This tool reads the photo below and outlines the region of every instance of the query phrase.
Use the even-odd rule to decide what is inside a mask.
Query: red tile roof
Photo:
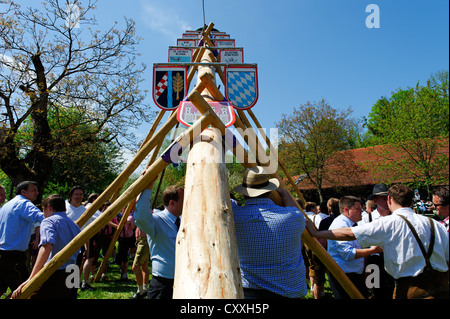
[[[406,164],[405,160],[408,157],[405,151],[393,147],[388,145],[379,145],[377,146],[350,150],[341,152],[326,161],[322,188],[358,186],[363,185],[373,185],[379,183],[412,182],[412,177],[404,176],[396,176],[394,164],[392,170],[387,168],[380,171],[377,167],[379,163],[396,162],[398,163],[403,161],[402,165],[407,165],[411,167],[410,170],[414,172],[414,167],[410,164]],[[304,176],[297,184],[300,189],[311,189],[316,187]],[[441,145],[437,153],[449,155],[449,149],[448,138]],[[294,182],[298,180],[301,175],[293,176]],[[449,171],[447,166],[446,172],[447,180]]]

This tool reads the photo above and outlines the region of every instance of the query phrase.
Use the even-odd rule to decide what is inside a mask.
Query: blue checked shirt
[[[305,227],[305,218],[300,211],[292,207],[282,207],[275,205],[271,199],[259,199],[249,198],[244,206],[233,205],[233,210],[241,273],[244,288],[264,289],[288,298],[300,298],[305,296],[307,292],[305,280],[305,268],[301,250],[301,236]]]

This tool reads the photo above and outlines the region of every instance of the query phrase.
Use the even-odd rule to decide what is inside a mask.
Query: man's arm
[[[139,199],[136,203],[136,209],[134,215],[135,222],[136,226],[150,236],[154,237],[155,233],[155,229],[156,225],[153,218],[151,208],[151,201],[152,189],[145,189],[140,195]]]
[[[154,238],[156,226],[152,215],[151,204],[151,200],[152,190],[156,177],[142,192],[139,197],[136,203],[136,209],[134,215],[135,225],[140,229],[150,236]],[[145,169],[144,171],[141,175],[145,174]]]
[[[364,257],[369,256],[376,253],[380,253],[383,251],[381,247],[377,246],[373,246],[373,247],[358,249],[356,249],[355,259]]]
[[[356,238],[353,232],[351,227],[348,227],[330,230],[326,230],[320,231],[316,230],[314,226],[311,221],[308,219],[306,221],[306,227],[310,233],[313,237],[322,238],[333,240],[344,241],[351,241],[356,240]]]
[[[17,299],[21,295],[22,289],[43,267],[48,259],[52,250],[53,246],[52,244],[48,243],[46,244],[45,244],[40,247],[36,261],[31,273],[28,279],[17,288],[13,293],[11,297],[13,299]]]
[[[293,198],[289,193],[289,191],[281,187],[279,187],[276,191],[278,192],[282,199],[284,204],[284,207],[297,207],[297,204]]]

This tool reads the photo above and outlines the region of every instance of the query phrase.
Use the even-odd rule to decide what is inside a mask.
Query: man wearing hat
[[[391,214],[387,203],[388,191],[388,187],[384,184],[376,184],[373,188],[373,193],[368,196],[367,200],[373,200],[377,206],[377,207],[374,211],[363,216],[363,223],[371,222],[381,217],[387,216]]]
[[[295,202],[286,190],[279,187],[279,181],[275,178],[270,179],[262,167],[257,166],[246,170],[243,182],[233,190],[244,195],[246,199],[245,206],[233,206],[233,210],[240,265],[245,298],[249,299],[264,298],[303,298],[307,292],[305,280],[305,268],[301,250],[301,236],[305,227],[305,217],[296,207]],[[284,207],[276,205],[269,197],[271,192],[276,190],[284,201]]]
[[[379,300],[392,299],[395,283],[394,279],[386,271],[384,265],[384,258],[383,253],[379,253],[368,256],[367,261],[367,265],[377,265],[380,272],[380,283],[379,287],[370,288],[369,291],[370,297]],[[388,187],[384,184],[376,184],[373,188],[373,192],[368,196],[368,200],[373,200],[378,207],[373,211],[363,216],[362,223],[370,223],[382,217],[388,216],[392,213],[389,208],[387,200],[388,196]]]

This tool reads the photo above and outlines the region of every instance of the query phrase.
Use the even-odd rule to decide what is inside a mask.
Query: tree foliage
[[[386,145],[390,147],[377,148],[377,154],[381,160],[371,164],[377,166],[378,171],[388,171],[391,181],[402,179],[420,185],[427,186],[429,192],[432,185],[448,184],[448,148],[449,126],[449,90],[448,71],[441,71],[432,75],[424,87],[418,83],[415,88],[399,89],[389,97],[383,97],[374,105],[366,123],[368,130],[368,142],[372,145]]]
[[[136,144],[133,137],[126,130],[150,119],[149,108],[142,104],[146,93],[140,89],[141,76],[146,66],[136,64],[137,53],[135,47],[140,40],[135,33],[135,22],[125,17],[123,29],[119,28],[118,23],[103,31],[98,30],[93,12],[95,8],[95,1],[67,1],[49,0],[41,4],[36,2],[36,8],[23,8],[15,1],[0,1],[0,104],[2,119],[0,130],[0,168],[16,183],[25,179],[36,180],[43,187],[52,173],[55,163],[68,147],[74,143],[82,144],[94,154],[103,150],[97,148],[100,143],[108,143],[120,137]],[[77,11],[78,23],[72,23],[74,7]],[[49,119],[51,113],[58,126],[52,126]],[[79,127],[90,128],[80,133]]]
[[[326,161],[333,157],[333,165],[338,165],[341,160],[339,156],[339,152],[350,148],[351,140],[349,133],[354,121],[349,118],[353,110],[339,111],[331,107],[324,98],[318,102],[308,102],[294,109],[292,114],[287,115],[283,114],[282,119],[277,125],[280,135],[279,156],[291,171],[294,172],[292,175],[304,174],[316,188],[322,201],[322,186],[325,181],[333,182],[333,176],[327,175]]]

